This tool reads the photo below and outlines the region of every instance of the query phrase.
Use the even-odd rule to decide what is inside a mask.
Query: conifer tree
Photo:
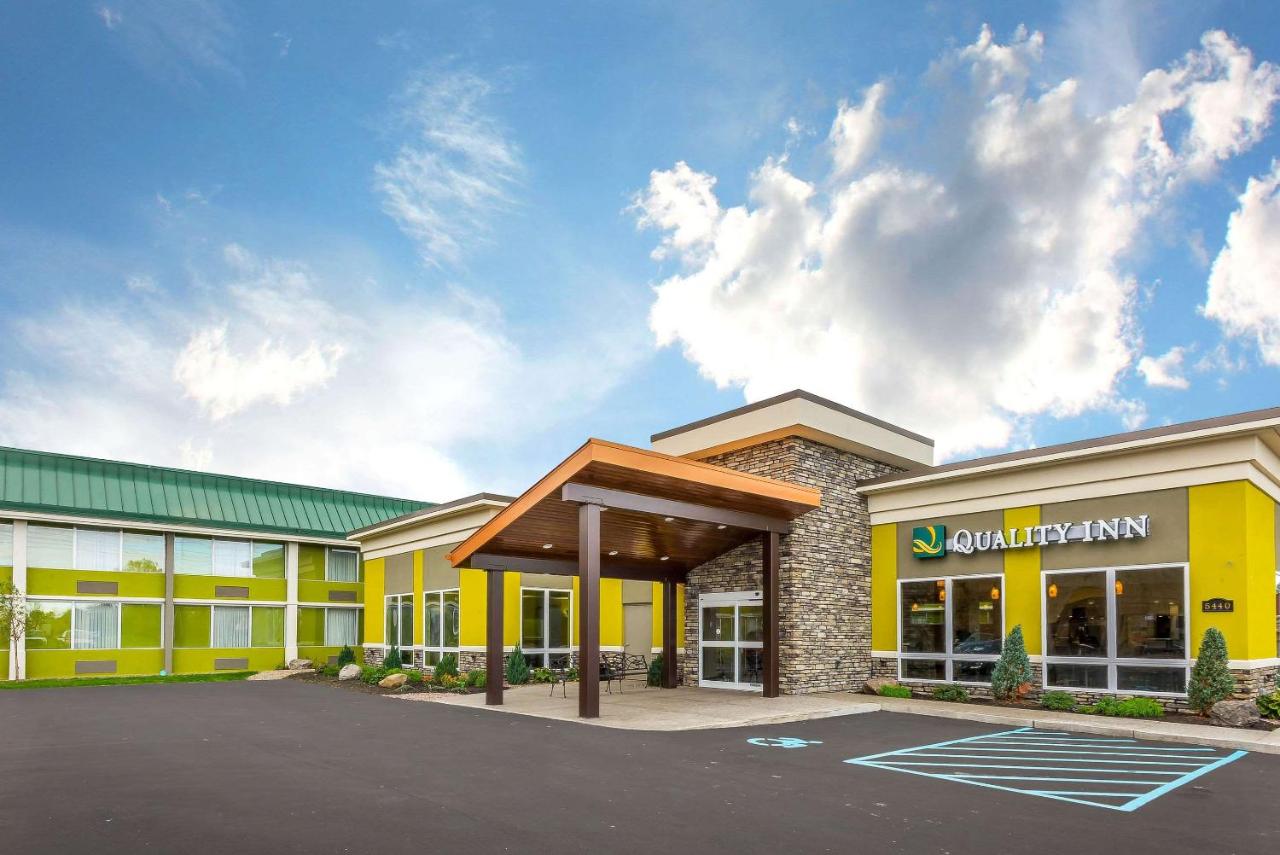
[[[1203,714],[1207,714],[1214,704],[1229,697],[1235,691],[1235,681],[1229,669],[1226,642],[1222,633],[1214,626],[1206,630],[1199,650],[1196,663],[1192,670],[1188,692],[1188,699],[1191,706]]]
[[[1031,682],[1033,678],[1033,674],[1029,658],[1026,652],[1021,626],[1017,624],[1005,639],[1000,657],[993,671],[992,680],[993,695],[1000,699],[1010,699],[1016,697],[1020,687]]]

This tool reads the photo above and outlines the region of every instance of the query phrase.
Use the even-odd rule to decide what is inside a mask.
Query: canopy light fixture
[[[542,545],[542,549],[547,550],[553,548],[553,544],[551,543],[545,543]]]
[[[612,550],[608,552],[609,557],[610,556],[614,556],[618,555],[618,550]]]
[[[723,530],[727,528],[727,525],[723,524],[719,524],[718,526],[717,524],[717,530]]]
[[[668,516],[664,518],[664,522],[670,523],[674,521],[674,517],[672,517]]]
[[[663,555],[665,556],[661,556],[659,560],[664,562],[669,560],[669,556]]]

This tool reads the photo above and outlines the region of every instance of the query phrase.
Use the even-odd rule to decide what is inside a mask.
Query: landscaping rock
[[[293,659],[287,663],[287,670],[296,671],[313,669],[313,661],[310,659]]]
[[[405,685],[408,679],[406,674],[401,673],[390,675],[384,678],[378,683],[379,687],[386,689],[397,689]]]
[[[1214,724],[1222,726],[1239,727],[1250,727],[1260,721],[1261,715],[1254,700],[1223,700],[1214,704],[1210,711],[1210,721]]]
[[[353,664],[347,664],[341,668],[338,674],[339,681],[346,681],[354,679],[358,679],[361,675],[361,669],[359,665]]]
[[[881,688],[885,686],[894,686],[898,685],[898,681],[892,678],[880,677],[876,677],[867,680],[864,685],[864,692],[868,694],[878,695]]]

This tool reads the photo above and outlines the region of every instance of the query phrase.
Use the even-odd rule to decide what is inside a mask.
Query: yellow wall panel
[[[897,542],[897,525],[892,523],[871,526],[871,563],[872,649],[880,651],[896,651],[897,647]]]
[[[1031,655],[1040,655],[1042,646],[1041,579],[1041,547],[1004,550],[1005,635],[1011,632],[1014,626],[1021,625],[1027,652]],[[1004,529],[1040,525],[1041,510],[1038,506],[1005,509],[1003,516]]]
[[[413,603],[413,627],[412,636],[414,645],[420,646],[425,643],[425,605],[423,595],[423,587],[424,579],[423,572],[424,554],[422,550],[417,550],[412,553],[413,565],[413,572],[412,589],[414,598]]]
[[[487,585],[487,576],[486,571],[462,568],[459,572],[460,626],[460,645],[464,647],[483,647],[486,643]]]
[[[365,601],[364,642],[368,644],[382,644],[384,640],[385,620],[384,598],[385,558],[366,560],[364,568],[365,576]]]
[[[620,647],[624,645],[622,579],[600,579],[600,643],[602,647]]]
[[[1229,657],[1233,659],[1267,658],[1275,656],[1274,622],[1264,634],[1261,615],[1274,616],[1274,591],[1270,584],[1265,587],[1255,584],[1264,572],[1263,562],[1268,552],[1274,559],[1274,510],[1270,529],[1259,519],[1260,503],[1249,499],[1251,487],[1246,481],[1189,487],[1189,528],[1191,572],[1190,613],[1191,656],[1198,652],[1205,630],[1210,626],[1217,627],[1226,638]],[[1203,614],[1201,602],[1216,597],[1234,600],[1234,612]],[[1270,550],[1252,541],[1268,532],[1272,535]],[[1251,592],[1272,600],[1270,607],[1251,599]],[[1266,573],[1274,585],[1274,560]],[[1251,609],[1257,609],[1258,616],[1251,629]]]
[[[504,646],[511,647],[519,644],[521,636],[521,574],[517,572],[505,572],[504,579]]]

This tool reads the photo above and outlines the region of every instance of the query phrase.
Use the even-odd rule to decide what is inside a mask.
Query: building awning
[[[454,550],[448,557],[454,566],[573,575],[579,571],[579,506],[587,502],[605,508],[600,518],[601,573],[602,577],[683,581],[687,571],[767,531],[785,533],[793,519],[820,505],[820,491],[717,466],[592,438]]]

